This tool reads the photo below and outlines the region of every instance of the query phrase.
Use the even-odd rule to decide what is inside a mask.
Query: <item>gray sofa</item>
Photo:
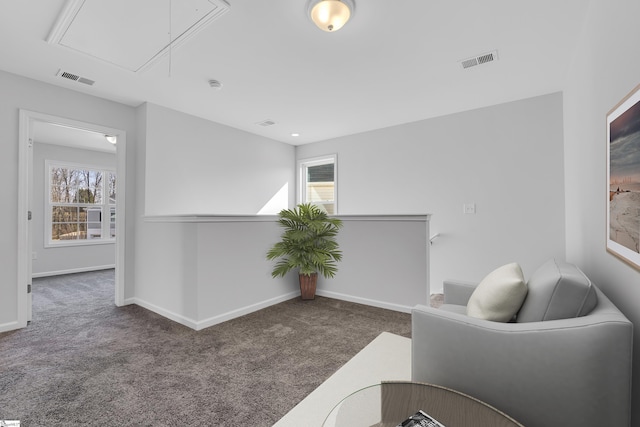
[[[613,304],[576,266],[551,259],[541,266],[527,282],[528,293],[515,319],[505,324],[466,316],[466,304],[475,288],[473,284],[448,281],[444,283],[444,304],[439,308],[417,305],[412,312],[412,380],[446,386],[471,395],[503,411],[527,427],[547,427],[630,426],[630,414],[632,351],[632,324]]]

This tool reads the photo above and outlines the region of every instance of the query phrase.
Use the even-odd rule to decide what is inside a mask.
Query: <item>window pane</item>
[[[83,188],[78,190],[76,197],[74,201],[76,203],[81,203],[86,204],[93,203],[93,196],[89,190]]]
[[[87,232],[87,238],[90,239],[101,238],[102,234],[102,215],[101,208],[89,208],[86,210],[87,222],[86,220]]]
[[[96,171],[89,171],[89,190],[92,192],[93,196],[91,203],[102,204],[102,184],[103,176],[102,172]]]
[[[75,198],[75,188],[74,179],[72,171],[66,168],[59,167],[51,169],[51,186],[50,201],[53,203],[69,203]]]
[[[48,170],[50,180],[49,193],[49,207],[51,214],[47,221],[47,227],[51,227],[52,241],[106,239],[115,237],[116,173],[88,167],[79,168],[51,165]],[[106,225],[103,220],[103,213],[110,215]]]
[[[78,239],[81,240],[86,240],[87,238],[87,224],[85,223],[79,223],[78,226]]]
[[[82,223],[86,223],[88,218],[87,217],[87,212],[88,208],[84,207],[79,207],[78,210],[79,210],[78,221]]]
[[[116,175],[112,172],[108,173],[108,186],[109,200],[109,204],[115,204],[116,202]]]
[[[98,171],[88,170],[74,170],[73,172],[75,187],[75,197],[72,202],[87,204],[100,204],[102,197],[101,193],[102,181],[102,173]]]
[[[77,224],[65,223],[57,223],[52,225],[52,240],[76,240],[78,235],[77,230],[78,232]]]
[[[311,166],[307,168],[307,182],[334,182],[334,163],[329,164],[324,164],[316,166]]]
[[[311,166],[307,168],[307,177],[306,202],[314,202],[312,203],[333,201],[335,200],[334,183],[334,163],[329,164],[324,164],[316,166]]]
[[[334,200],[334,182],[318,182],[316,183],[307,183],[307,202],[315,202],[330,201]]]
[[[79,191],[86,189],[82,179],[82,175],[81,171],[73,169],[68,169],[68,174],[67,187],[66,191],[68,195],[65,201],[72,203],[77,203],[78,199],[83,196],[79,195]]]
[[[58,203],[63,202],[62,193],[62,188],[57,185],[52,184],[50,190],[50,202],[53,203]]]
[[[337,160],[335,154],[324,158],[316,158],[300,161],[301,180],[304,181],[300,183],[301,193],[300,195],[302,203],[312,203],[330,214],[337,214],[337,206],[336,202],[337,194],[337,186],[335,174],[337,165]]]
[[[110,207],[110,237],[114,238],[116,235],[116,209],[112,207],[111,209]]]
[[[92,239],[101,238],[102,232],[102,224],[99,222],[90,222],[88,223],[87,224],[87,237],[88,239]]]
[[[60,206],[52,206],[52,222],[77,222],[78,218],[78,207]]]
[[[323,203],[321,204],[330,216],[336,213],[335,210],[335,203]]]

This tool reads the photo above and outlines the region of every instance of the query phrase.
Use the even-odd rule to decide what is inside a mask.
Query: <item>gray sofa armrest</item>
[[[466,306],[471,295],[477,286],[477,283],[471,282],[452,280],[444,280],[443,285],[444,299],[443,303],[446,304],[461,305]]]
[[[632,352],[632,325],[598,289],[599,304],[592,313],[583,317],[532,323],[501,323],[471,318],[466,315],[417,305],[412,312],[412,380],[450,387],[480,399],[507,413],[527,427],[606,425],[629,426]]]

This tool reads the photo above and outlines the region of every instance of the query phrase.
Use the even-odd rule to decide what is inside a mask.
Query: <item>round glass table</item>
[[[424,383],[389,381],[363,388],[346,397],[334,407],[323,423],[323,427],[396,427],[421,410],[446,427],[524,427],[512,418],[493,407],[475,398],[448,388]],[[435,423],[432,427],[440,427]]]

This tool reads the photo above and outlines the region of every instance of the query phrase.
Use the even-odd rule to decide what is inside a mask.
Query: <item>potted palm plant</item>
[[[284,209],[279,214],[279,225],[285,229],[280,241],[274,244],[267,254],[267,260],[279,259],[275,265],[272,273],[273,277],[283,276],[293,269],[298,269],[301,294],[302,299],[314,299],[316,290],[318,273],[326,277],[333,277],[337,271],[337,263],[343,257],[336,239],[338,231],[342,226],[342,222],[339,218],[329,217],[327,213],[315,205],[309,203],[300,205],[293,209]]]

